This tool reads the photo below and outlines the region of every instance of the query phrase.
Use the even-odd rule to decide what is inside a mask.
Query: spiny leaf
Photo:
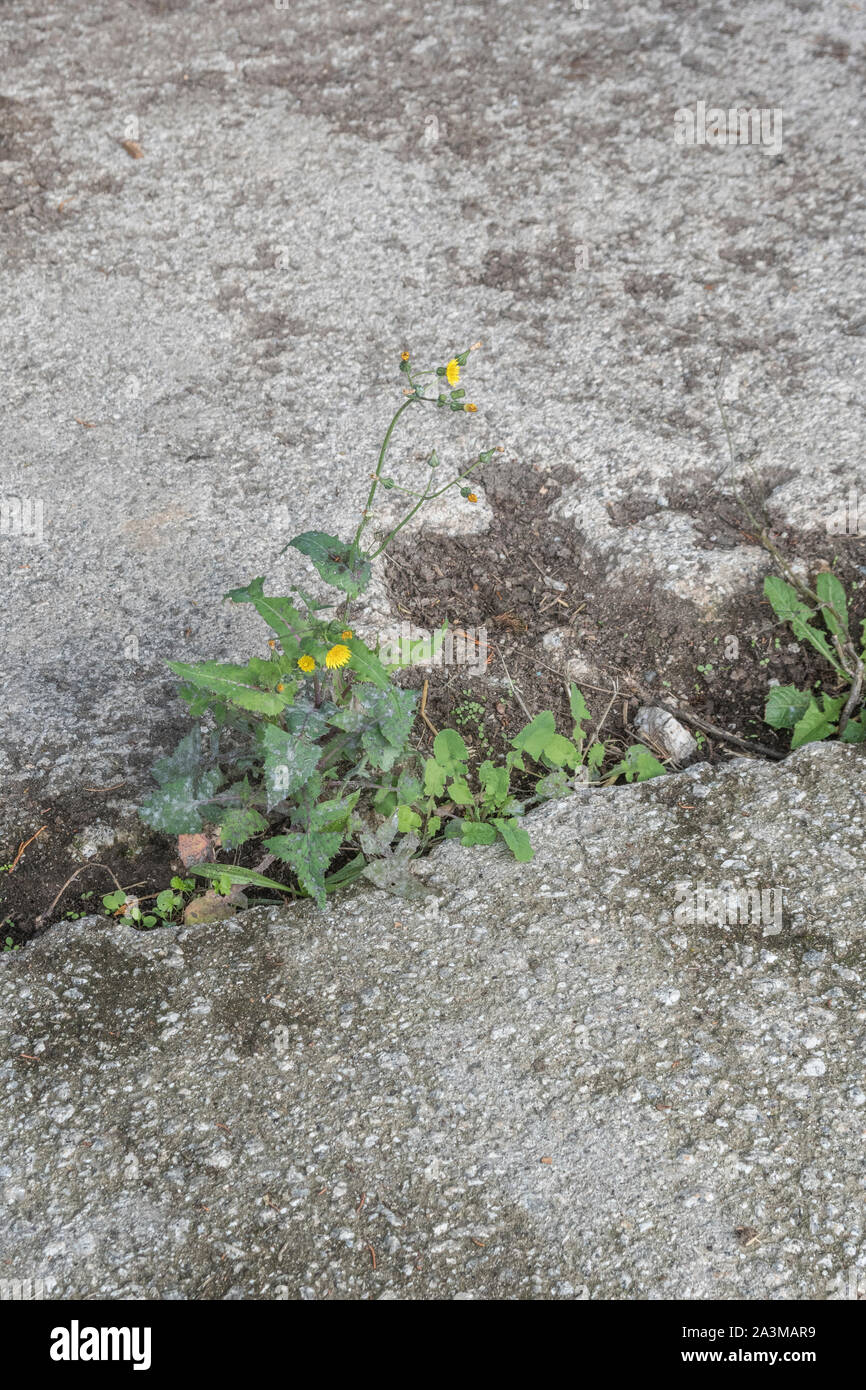
[[[220,837],[223,847],[227,850],[238,848],[255,835],[260,834],[268,829],[268,821],[257,811],[251,807],[245,808],[232,808],[226,812],[219,825]]]
[[[264,841],[265,847],[278,858],[290,865],[301,886],[322,908],[325,904],[325,894],[324,877],[325,871],[339,850],[342,843],[342,834],[338,832],[328,832],[311,830],[277,836]]]
[[[198,769],[202,756],[202,745],[200,728],[196,726],[180,741],[172,753],[160,759],[152,768],[152,775],[161,786],[190,774]]]
[[[794,727],[791,744],[792,750],[811,742],[820,741],[835,732],[844,701],[823,695],[823,708],[819,707],[816,700],[812,697],[805,712]]]
[[[306,625],[303,617],[286,596],[265,596],[263,591],[264,579],[260,577],[251,581],[246,587],[232,590],[225,597],[235,603],[252,603],[260,615],[278,635],[287,651],[294,652],[297,648],[301,634]]]
[[[271,723],[260,728],[258,740],[264,755],[264,778],[266,790],[268,811],[284,799],[298,792],[310,779],[315,771],[321,753],[317,746]]]
[[[309,558],[318,572],[325,581],[345,593],[351,598],[357,597],[369,584],[371,573],[370,562],[356,552],[352,544],[343,542],[337,537],[321,532],[306,532],[287,543]]]
[[[287,703],[286,697],[275,692],[262,691],[255,684],[248,667],[212,661],[192,665],[178,662],[167,663],[172,671],[184,681],[217,694],[243,709],[266,715],[277,715]]]
[[[199,809],[211,802],[223,779],[218,769],[212,769],[202,774],[193,773],[187,776],[173,779],[146,798],[139,811],[141,818],[154,829],[170,835],[190,834],[201,830],[204,823]]]

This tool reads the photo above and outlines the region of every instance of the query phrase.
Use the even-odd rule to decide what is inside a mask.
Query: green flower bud
[[[443,407],[446,403],[446,397],[444,394],[440,394],[437,399],[436,403],[438,407]]]
[[[465,396],[465,391],[463,388],[459,388],[450,392],[450,394],[452,399],[459,399]]]
[[[436,367],[436,376],[442,377],[445,375],[446,369],[444,366]]]

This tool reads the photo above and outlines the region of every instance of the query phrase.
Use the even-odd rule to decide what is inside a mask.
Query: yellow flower
[[[476,494],[472,493],[469,493],[466,500],[471,503],[477,503],[478,499]]]
[[[297,663],[299,667],[305,674],[312,672],[315,668],[316,663],[313,657],[307,654],[306,654],[299,658]]]
[[[326,655],[325,664],[328,669],[338,669],[344,666],[350,661],[352,654],[350,649],[343,645],[337,644],[328,651]]]
[[[456,358],[450,360],[447,365],[445,374],[449,385],[453,387],[457,385],[460,379],[460,367]]]
[[[283,692],[284,688],[285,688],[283,683],[278,683],[275,690],[279,693]]]
[[[268,641],[268,647],[272,650],[274,650],[276,646],[276,641],[272,639]]]
[[[472,403],[467,403],[463,405],[464,411],[471,413],[475,413],[477,410],[477,406]]]
[[[401,353],[401,360],[405,362],[409,360],[410,356],[409,351],[405,351]]]
[[[341,632],[341,638],[343,641],[352,639],[353,635],[353,631],[348,629]]]

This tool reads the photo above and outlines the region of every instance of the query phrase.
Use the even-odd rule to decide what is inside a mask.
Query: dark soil
[[[389,550],[387,573],[392,600],[404,618],[432,632],[447,620],[451,629],[488,628],[488,676],[471,678],[461,665],[418,668],[404,674],[403,683],[420,688],[428,681],[426,712],[435,727],[456,726],[479,757],[502,753],[530,715],[552,709],[562,733],[571,734],[566,668],[569,656],[577,651],[598,673],[592,684],[576,678],[595,720],[606,715],[600,735],[610,744],[609,764],[630,744],[643,741],[631,722],[642,701],[631,682],[663,701],[688,707],[704,721],[783,754],[789,750],[790,733],[777,734],[762,721],[770,678],[806,689],[823,683],[832,694],[834,675],[809,645],[796,650],[791,632],[778,623],[759,586],[707,620],[692,603],[677,599],[650,577],[638,588],[605,582],[597,560],[571,522],[551,519],[551,507],[560,493],[560,477],[513,461],[489,466],[482,480],[495,517],[487,534],[464,537],[438,536],[420,552],[410,540]],[[804,562],[812,574],[832,562],[849,595],[854,632],[866,614],[866,539],[772,530],[772,517],[764,517],[773,541],[787,558]],[[741,502],[699,486],[669,501],[672,507],[692,512],[708,547],[758,542]],[[743,752],[711,735],[699,736],[700,758],[713,763]],[[648,513],[639,498],[621,503],[613,522],[627,527]],[[545,648],[543,639],[549,632],[561,637],[559,645]],[[751,496],[747,505],[759,516],[761,499]]]
[[[427,690],[425,711],[434,728],[457,727],[478,761],[504,754],[529,715],[552,709],[562,732],[571,733],[565,664],[574,650],[593,666],[594,680],[576,679],[609,750],[608,767],[631,743],[643,741],[631,722],[642,700],[632,684],[721,728],[783,754],[789,750],[789,734],[776,735],[762,720],[770,678],[805,689],[822,684],[834,691],[832,672],[809,646],[795,651],[791,632],[778,624],[759,587],[710,619],[649,579],[638,589],[606,582],[597,560],[571,522],[551,519],[551,507],[561,490],[559,477],[512,462],[489,468],[483,480],[495,517],[487,534],[465,538],[438,536],[420,552],[411,540],[395,546],[389,554],[387,576],[393,602],[403,618],[432,631],[447,621],[452,631],[487,626],[489,656],[485,675],[469,675],[465,666],[418,667],[402,673],[402,684]],[[15,840],[0,847],[0,948],[8,936],[18,945],[43,928],[40,919],[80,863],[68,851],[74,835],[98,821],[112,823],[112,806],[127,795],[133,800],[142,778],[133,776],[132,783],[45,799],[35,788],[21,816]],[[111,871],[123,888],[145,899],[167,887],[173,874],[184,873],[174,840],[138,829],[132,843],[102,850],[67,887],[47,923],[102,910],[101,897],[116,887]],[[866,540],[772,530],[772,517],[763,517],[781,553],[808,565],[811,574],[833,561],[849,595],[854,625],[866,617]],[[677,509],[693,511],[708,547],[756,541],[739,503],[706,487],[670,501]],[[710,734],[700,737],[700,759],[715,763],[742,752]],[[648,513],[638,496],[619,505],[613,522],[627,527]],[[254,840],[235,860],[251,868],[262,856],[261,846]],[[433,739],[429,726],[419,719],[413,732],[421,749]],[[266,872],[281,881],[288,867],[275,863]],[[546,633],[558,635],[559,645],[544,647]],[[13,866],[20,845],[35,835]],[[753,514],[761,508],[760,498],[749,501]]]

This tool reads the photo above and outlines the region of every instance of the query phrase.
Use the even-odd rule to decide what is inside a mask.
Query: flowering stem
[[[402,414],[416,399],[413,394],[396,411],[388,427],[382,443],[374,476],[361,518],[352,543],[353,550],[357,550],[361,536],[369,520],[369,514],[381,476],[381,472],[393,431],[398,420]]]
[[[368,554],[367,559],[372,560],[378,557],[385,549],[394,537],[422,507],[425,502],[439,497],[471,473],[484,460],[478,459],[436,492],[426,492],[419,496],[419,500],[386,537],[376,550]]]

